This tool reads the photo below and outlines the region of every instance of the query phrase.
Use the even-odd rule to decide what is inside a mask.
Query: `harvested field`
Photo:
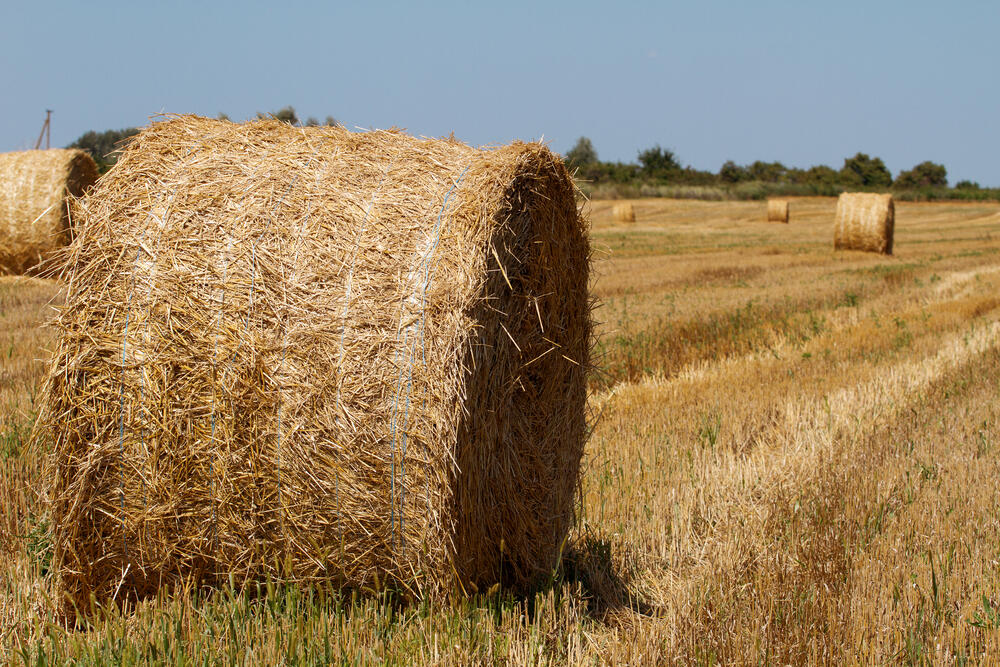
[[[795,225],[761,225],[760,202],[634,200],[638,223],[625,226],[613,220],[611,200],[589,204],[594,262],[590,289],[601,300],[590,407],[597,420],[585,452],[579,516],[566,545],[566,568],[532,596],[484,590],[466,600],[401,605],[392,600],[270,582],[256,594],[227,587],[214,593],[183,589],[144,601],[126,614],[112,608],[87,630],[66,630],[52,614],[50,519],[39,491],[46,443],[28,444],[45,359],[53,334],[39,327],[56,284],[0,279],[0,500],[9,510],[0,526],[0,644],[4,660],[78,661],[377,662],[555,664],[989,664],[1000,660],[1000,458],[1000,204],[896,204],[894,256],[831,249],[835,198],[793,199]]]

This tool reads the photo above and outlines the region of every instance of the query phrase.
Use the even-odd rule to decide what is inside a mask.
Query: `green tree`
[[[272,113],[256,112],[256,119],[262,119],[273,118],[286,123],[297,126],[314,127],[322,125],[329,126],[342,126],[332,115],[327,115],[322,123],[315,116],[309,116],[304,122],[300,120],[294,107],[290,105]],[[230,120],[229,115],[221,111],[217,116],[218,119],[225,120]]]
[[[83,149],[88,152],[97,164],[101,173],[105,172],[117,162],[118,156],[127,144],[129,139],[139,133],[138,128],[132,128],[97,132],[92,130],[85,133],[67,147]]]
[[[665,179],[674,175],[681,170],[681,166],[673,151],[656,146],[639,152],[638,157],[643,175],[655,179]]]
[[[293,107],[291,106],[286,106],[273,114],[276,119],[291,125],[299,125],[299,120]]]
[[[965,180],[961,180],[956,183],[954,187],[957,189],[968,190],[980,190],[980,185],[976,182]]]
[[[590,139],[582,135],[573,147],[566,153],[566,160],[569,166],[578,168],[592,165],[598,162],[598,155]]]
[[[338,121],[333,117],[328,114],[322,124],[316,117],[310,116],[308,117],[303,124],[306,127],[317,127],[322,125],[325,126],[335,127],[340,125]]]
[[[855,185],[869,187],[887,187],[892,184],[892,176],[880,157],[870,157],[866,154],[858,152],[854,157],[845,159],[843,168],[841,170],[841,182],[847,185]]]
[[[784,180],[788,169],[781,162],[773,162],[769,163],[760,161],[756,161],[747,167],[748,172],[751,180],[774,183]]]
[[[691,185],[710,186],[717,185],[719,181],[717,175],[710,171],[702,171],[690,166],[685,167],[676,174],[675,182]]]
[[[916,165],[910,170],[901,172],[897,177],[894,183],[894,187],[903,188],[930,187],[947,187],[947,174],[946,169],[943,165],[934,163],[930,161],[925,161]]]
[[[834,169],[825,165],[815,165],[806,171],[803,176],[805,182],[820,185],[834,185],[840,183],[840,174]]]
[[[727,160],[720,168],[718,176],[720,181],[731,184],[749,180],[750,176],[746,168],[738,165],[733,160]]]
[[[293,125],[299,125],[300,122],[293,106],[289,105],[275,112],[269,114],[265,114],[260,112],[257,113],[257,118],[262,119],[272,117],[277,120]]]

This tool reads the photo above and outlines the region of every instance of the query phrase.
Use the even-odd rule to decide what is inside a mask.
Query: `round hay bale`
[[[412,595],[532,584],[555,567],[571,522],[585,433],[585,382],[590,346],[589,243],[570,175],[559,158],[539,143],[518,143],[485,151],[451,140],[419,140],[396,131],[353,133],[338,127],[295,128],[273,120],[241,124],[184,116],[155,123],[134,138],[115,166],[76,208],[82,230],[67,252],[68,290],[39,432],[53,440],[52,514],[56,569],[64,592],[73,600],[142,597],[180,581],[324,581],[359,589],[397,588]]]
[[[613,205],[612,214],[613,212],[613,219],[617,222],[636,222],[636,215],[632,202],[618,202]]]
[[[789,223],[789,202],[786,200],[770,199],[767,202],[767,222],[774,222]]]
[[[93,159],[84,151],[76,149],[52,149],[4,153],[0,154],[0,273],[23,273],[41,262],[55,249],[69,242],[71,234],[67,205],[68,198],[81,196],[98,178],[98,169]]]
[[[892,255],[894,230],[894,201],[891,194],[862,193],[845,193],[839,196],[835,214],[834,246],[835,250],[859,250]]]

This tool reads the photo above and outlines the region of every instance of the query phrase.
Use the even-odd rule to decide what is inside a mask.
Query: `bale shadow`
[[[613,545],[610,540],[589,530],[569,547],[562,561],[563,581],[579,583],[584,593],[590,614],[597,618],[603,618],[617,611],[627,611],[647,617],[661,617],[665,615],[665,610],[643,598],[630,583],[630,577],[614,565]]]

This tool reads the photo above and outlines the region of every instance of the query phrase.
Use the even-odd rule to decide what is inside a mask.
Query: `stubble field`
[[[149,662],[260,664],[280,663],[599,664],[975,663],[1000,661],[1000,210],[997,204],[896,204],[895,256],[832,251],[833,198],[793,199],[790,225],[763,223],[763,203],[636,200],[637,223],[614,223],[609,201],[590,202],[598,340],[591,403],[595,429],[586,449],[578,520],[567,546],[565,569],[527,600],[495,590],[467,600],[409,605],[385,598],[271,584],[258,591],[179,591],[148,601],[135,610],[98,612],[88,626],[70,630],[53,614],[42,466],[46,444],[28,441],[51,334],[41,327],[59,293],[55,283],[19,278],[0,279],[0,662]]]

